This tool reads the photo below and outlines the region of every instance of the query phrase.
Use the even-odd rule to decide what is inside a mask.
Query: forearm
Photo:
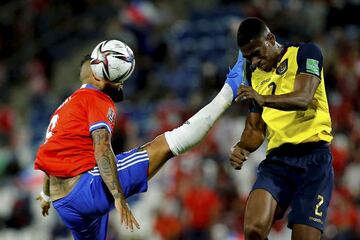
[[[287,111],[306,110],[309,104],[309,100],[308,97],[303,95],[303,94],[296,92],[291,92],[293,93],[278,95],[264,95],[263,94],[264,102],[263,106],[277,109],[285,111]]]
[[[112,195],[114,199],[114,205],[116,209],[120,212],[121,218],[121,223],[133,230],[133,224],[139,229],[139,225],[129,209],[119,181],[115,154],[113,152],[111,145],[111,132],[104,128],[99,129],[95,130],[91,133],[93,140],[95,157],[100,174],[104,182]]]
[[[103,152],[95,155],[96,160],[99,168],[100,174],[104,182],[114,198],[115,199],[123,197],[123,192],[119,182],[117,168],[116,162],[116,158],[111,148],[108,148]]]
[[[119,182],[115,155],[112,150],[111,145],[111,136],[109,132],[105,129],[99,129],[92,132],[92,134],[94,147],[95,159],[100,172],[100,174],[104,182],[115,199],[123,197],[123,192]]]
[[[240,147],[250,152],[250,153],[253,152],[260,147],[260,146],[263,142],[265,138],[265,136],[264,132],[257,130],[247,129],[249,130],[244,130],[244,131],[239,142],[236,144]]]
[[[43,191],[45,195],[50,196],[50,183],[49,176],[46,174],[44,174],[43,185]]]

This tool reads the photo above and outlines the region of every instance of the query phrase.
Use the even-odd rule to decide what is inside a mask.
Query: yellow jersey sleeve
[[[285,45],[286,51],[277,65],[277,67],[270,72],[265,72],[257,68],[253,72],[251,78],[251,85],[260,95],[269,95],[273,94],[277,95],[286,94],[294,91],[294,85],[296,76],[301,73],[314,75],[320,79],[320,83],[315,93],[313,101],[307,110],[303,111],[284,111],[263,106],[262,117],[267,126],[267,130],[268,146],[267,150],[268,154],[272,150],[286,143],[296,144],[310,142],[324,141],[329,142],[332,140],[331,127],[331,122],[325,88],[323,72],[323,58],[320,50],[315,44],[309,43],[297,43]]]

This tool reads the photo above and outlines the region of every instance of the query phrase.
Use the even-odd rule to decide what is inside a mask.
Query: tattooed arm
[[[111,146],[111,135],[106,128],[102,128],[94,131],[92,133],[93,142],[96,162],[100,172],[101,177],[114,198],[115,205],[116,209],[120,212],[121,216],[121,225],[123,222],[128,229],[129,226],[132,231],[134,224],[139,229],[139,225],[129,209],[121,187],[119,182],[116,162],[116,158]]]
[[[106,185],[111,193],[113,195],[114,199],[123,198],[123,194],[118,178],[115,153],[113,153],[111,145],[111,136],[107,129],[103,128],[92,132],[93,144],[94,144],[95,158],[100,171],[101,176]]]

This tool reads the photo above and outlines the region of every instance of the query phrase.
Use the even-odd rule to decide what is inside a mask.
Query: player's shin
[[[233,99],[233,95],[232,88],[226,83],[221,90],[215,98],[207,105],[199,111],[181,126],[171,131],[165,132],[165,137],[170,149],[174,155],[178,155],[190,149],[201,141],[206,135],[210,129],[217,120],[223,113],[231,104]]]

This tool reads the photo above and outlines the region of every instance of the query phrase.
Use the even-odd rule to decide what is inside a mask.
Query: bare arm
[[[290,111],[295,110],[306,110],[312,101],[317,88],[320,82],[318,78],[312,75],[306,74],[297,74],[295,81],[294,91],[291,93],[279,95],[270,95],[264,96],[264,102],[263,106],[268,107],[275,108],[281,110],[286,110]]]
[[[111,145],[111,135],[106,129],[102,128],[92,132],[92,135],[96,161],[99,168],[100,174],[104,182],[115,199],[124,198],[122,189],[119,182],[118,178],[115,153],[114,155]]]
[[[121,216],[121,225],[123,222],[128,229],[129,226],[132,231],[134,224],[139,229],[139,225],[129,209],[121,187],[119,182],[116,162],[116,158],[111,146],[111,135],[107,129],[102,128],[94,131],[92,133],[95,157],[97,164],[99,168],[100,174],[104,182],[108,188],[114,198],[115,205],[116,209],[120,212]]]
[[[259,113],[250,112],[247,117],[245,125],[245,128],[241,136],[240,140],[236,145],[247,150],[247,151],[252,152],[256,150],[263,142],[265,138],[266,126],[264,122],[261,117],[261,114]]]
[[[50,185],[49,176],[46,174],[44,174],[43,185],[43,190],[36,198],[39,202],[42,214],[45,218],[49,213],[50,206],[50,199],[45,199],[50,197]],[[47,195],[45,196],[41,195],[43,194]]]
[[[238,170],[242,168],[243,162],[247,160],[249,154],[257,149],[263,142],[265,138],[266,126],[265,122],[261,119],[261,114],[259,113],[250,112],[246,120],[245,128],[241,136],[240,141],[233,146],[231,150],[230,157],[229,155],[231,165]]]
[[[45,195],[50,196],[50,183],[49,176],[46,174],[44,174],[44,178],[43,189],[44,194],[47,194]]]
[[[276,95],[260,95],[254,90],[250,87],[241,87],[239,90],[239,95],[238,99],[253,99],[261,106],[273,108],[285,111],[306,110],[312,101],[317,88],[320,82],[319,78],[309,74],[301,73],[296,76],[294,87],[294,91],[290,93],[286,94]]]

